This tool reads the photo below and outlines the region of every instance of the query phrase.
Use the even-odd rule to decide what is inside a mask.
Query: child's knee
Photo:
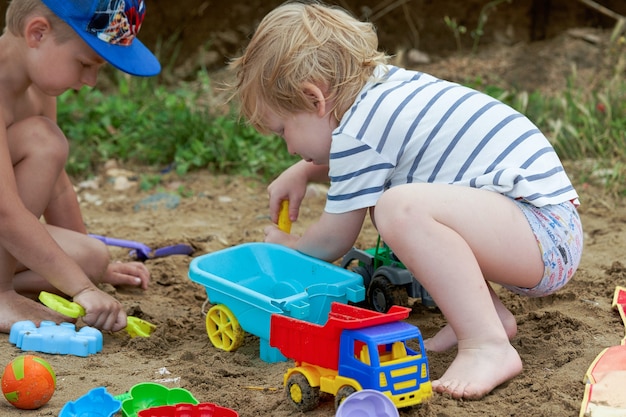
[[[6,131],[10,141],[19,144],[13,147],[18,148],[23,157],[30,155],[39,155],[47,161],[65,164],[69,153],[69,144],[64,134],[55,122],[46,117],[38,116],[27,119],[13,125]]]
[[[374,219],[377,227],[390,227],[394,224],[402,223],[402,219],[408,217],[414,217],[415,213],[409,198],[407,196],[403,186],[399,186],[390,189],[384,192],[377,202],[374,211]]]
[[[87,276],[96,284],[100,282],[110,262],[110,255],[107,246],[102,242],[96,239],[88,238],[85,241],[81,255],[81,259],[79,262]]]
[[[37,123],[34,123],[35,135],[38,135],[38,143],[44,147],[48,157],[54,157],[59,160],[66,161],[69,153],[69,144],[64,134],[55,122],[45,117],[36,117]]]

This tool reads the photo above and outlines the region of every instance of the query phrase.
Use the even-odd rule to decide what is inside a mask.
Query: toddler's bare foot
[[[426,346],[427,351],[442,352],[447,350],[457,345],[457,339],[456,335],[454,331],[449,324],[440,329],[433,337],[424,340],[425,348]]]
[[[11,327],[15,322],[27,320],[31,320],[37,325],[44,320],[49,320],[57,323],[74,321],[74,320],[53,311],[41,304],[37,302],[22,296],[13,291],[0,292],[0,332],[6,333],[10,333]]]
[[[479,399],[491,392],[494,388],[518,375],[522,370],[522,362],[516,350],[508,343],[482,344],[474,346],[469,341],[459,345],[459,350],[456,357],[448,369],[441,378],[432,382],[433,390],[438,393],[447,394],[456,399]]]

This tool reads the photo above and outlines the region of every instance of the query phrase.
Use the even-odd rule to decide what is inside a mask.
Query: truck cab
[[[402,321],[395,322],[361,329],[349,330],[344,330],[340,339],[340,355],[338,376],[350,378],[359,383],[360,389],[372,389],[386,394],[398,408],[407,407],[421,403],[432,396],[432,388],[429,377],[429,369],[422,338],[418,328]],[[341,395],[337,402],[340,403],[347,395]],[[338,392],[344,387],[337,387]]]

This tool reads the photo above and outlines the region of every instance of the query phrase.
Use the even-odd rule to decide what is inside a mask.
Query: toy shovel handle
[[[150,256],[153,258],[162,257],[172,255],[191,255],[194,251],[193,247],[189,245],[185,244],[178,244],[174,245],[166,246],[161,248],[155,249],[154,253]]]
[[[97,239],[103,242],[108,245],[122,247],[136,250],[146,257],[151,253],[151,248],[144,244],[140,242],[122,239],[113,238],[94,234],[90,234],[89,236]]]
[[[278,221],[277,225],[280,230],[288,234],[290,233],[292,224],[289,215],[289,201],[284,199],[281,203],[281,208],[279,214]]]

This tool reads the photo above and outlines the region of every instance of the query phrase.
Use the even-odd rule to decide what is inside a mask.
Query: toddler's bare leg
[[[524,287],[534,287],[539,281],[543,272],[543,263],[533,234],[523,214],[511,200],[496,193],[465,187],[436,184],[410,184],[389,189],[380,199],[375,209],[375,222],[383,238],[432,296],[446,318],[458,341],[458,354],[448,369],[432,386],[435,391],[448,394],[455,398],[477,399],[483,397],[499,385],[517,375],[522,369],[521,358],[511,345],[486,281],[509,284]]]
[[[427,350],[437,352],[443,352],[457,345],[457,338],[451,326],[448,324],[441,329],[431,338],[425,340],[424,342]],[[496,310],[509,339],[510,341],[517,333],[517,324],[514,316],[502,303],[498,296],[490,285],[490,293]]]

